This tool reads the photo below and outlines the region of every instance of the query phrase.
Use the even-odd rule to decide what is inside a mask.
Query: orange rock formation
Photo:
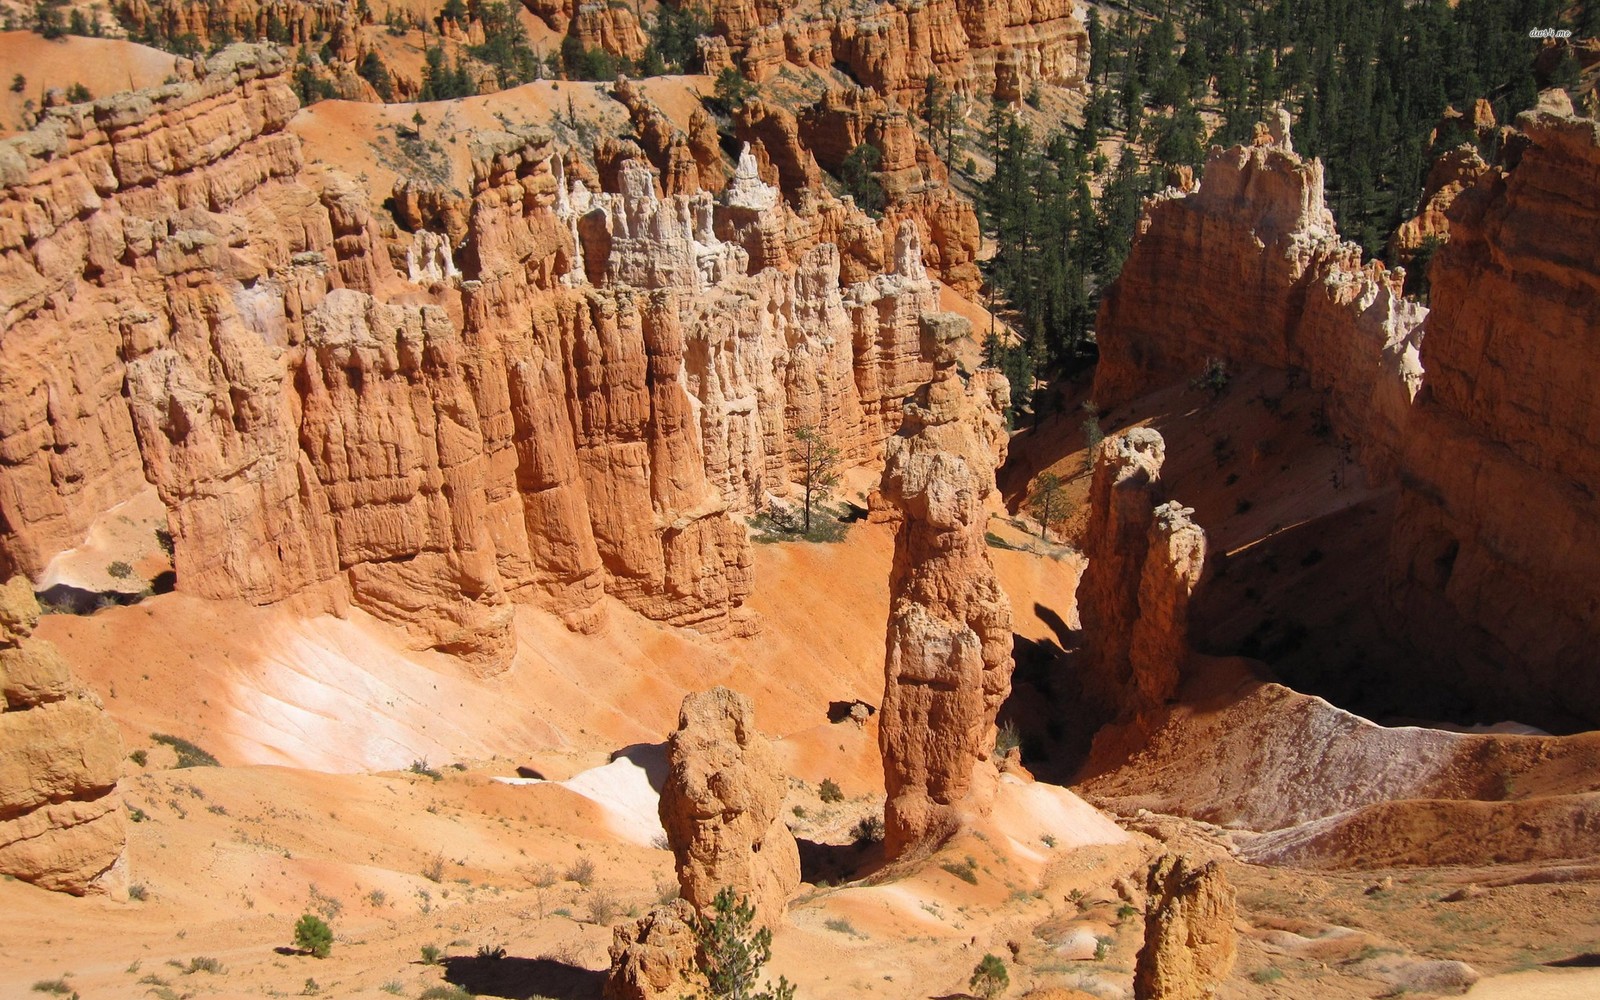
[[[1564,95],[1552,91],[1516,122],[1527,143],[1511,169],[1493,168],[1457,198],[1450,212],[1451,238],[1432,266],[1433,303],[1421,356],[1428,370],[1426,387],[1411,414],[1388,583],[1396,627],[1442,675],[1470,685],[1487,704],[1537,725],[1567,726],[1600,721],[1600,676],[1572,666],[1589,661],[1600,637],[1595,611],[1600,597],[1591,555],[1600,543],[1600,458],[1594,449],[1600,357],[1593,336],[1600,323],[1600,194],[1593,181],[1600,164],[1600,124],[1573,115]]]
[[[794,427],[815,426],[851,461],[874,459],[898,423],[898,402],[928,375],[916,324],[937,302],[914,223],[903,223],[876,270],[857,259],[842,289],[844,215],[796,216],[746,159],[720,195],[700,157],[696,192],[663,197],[644,159],[619,158],[607,193],[565,179],[564,165],[543,135],[479,136],[468,196],[403,183],[393,199],[400,228],[370,213],[371,196],[337,171],[303,172],[298,141],[284,127],[296,104],[281,55],[239,45],[209,59],[198,82],[49,110],[36,130],[0,144],[0,569],[37,575],[56,554],[78,543],[95,515],[154,483],[169,512],[178,588],[204,596],[340,610],[352,602],[432,645],[496,670],[512,652],[511,604],[536,602],[585,630],[600,625],[599,598],[609,592],[648,616],[713,633],[748,629],[749,546],[729,512],[758,510],[792,478],[787,444]]]
[[[988,369],[966,376],[957,365],[956,346],[971,333],[967,320],[954,314],[935,314],[924,319],[927,354],[935,360],[933,378],[905,405],[902,427],[891,441],[880,488],[883,499],[898,513],[886,647],[886,678],[879,733],[886,782],[885,848],[891,858],[934,845],[957,830],[965,814],[986,812],[998,774],[992,759],[998,709],[1009,692],[1012,667],[1010,602],[997,584],[985,539],[986,501],[995,489],[994,469],[1005,459],[1006,433],[1001,414],[1009,390],[1003,377]]]
[[[1198,867],[1187,857],[1166,854],[1153,864],[1148,874],[1144,945],[1139,952],[1134,979],[1135,1000],[1203,1000],[1211,996],[1233,967],[1237,949],[1234,922],[1236,915],[1235,893],[1215,861]]]
[[[1188,601],[1201,576],[1205,555],[1205,532],[1190,519],[1194,511],[1176,502],[1162,502],[1160,471],[1165,455],[1163,437],[1152,428],[1137,427],[1104,440],[1096,451],[1090,497],[1090,513],[1081,544],[1089,561],[1079,585],[1077,603],[1085,637],[1082,659],[1086,687],[1117,710],[1118,718],[1146,730],[1155,720],[1155,715],[1176,692],[1188,652]]]
[[[116,788],[123,756],[118,730],[96,696],[75,682],[53,644],[31,637],[40,612],[27,580],[18,576],[0,588],[0,762],[0,874],[79,896],[89,892],[123,893],[127,885],[123,856],[126,840],[122,802]]]
[[[609,950],[611,963],[604,989],[605,1000],[674,1000],[692,993],[693,986],[686,981],[686,974],[694,968],[698,941],[692,929],[694,908],[682,898],[654,909],[639,919],[617,925],[613,930],[613,942]]]
[[[772,745],[755,729],[753,708],[747,696],[719,687],[685,697],[678,726],[668,745],[669,773],[660,798],[660,816],[675,858],[682,899],[705,913],[720,890],[728,887],[755,907],[757,924],[774,927],[782,922],[788,899],[801,883],[798,846],[779,813],[787,789],[786,779]]]
[[[1409,405],[1422,381],[1418,327],[1427,310],[1402,296],[1400,280],[1376,262],[1362,265],[1360,247],[1340,240],[1323,198],[1322,162],[1300,158],[1289,146],[1286,126],[1277,122],[1258,146],[1211,150],[1199,189],[1189,194],[1169,188],[1148,203],[1124,267],[1103,298],[1096,329],[1100,352],[1093,397],[1100,406],[1115,406],[1149,390],[1197,377],[1211,360],[1305,370],[1314,387],[1329,392],[1329,421],[1340,435],[1352,441],[1371,477],[1390,479]]]

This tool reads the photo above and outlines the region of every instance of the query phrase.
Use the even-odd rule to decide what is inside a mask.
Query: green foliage
[[[469,47],[470,56],[488,64],[494,69],[499,86],[506,89],[539,78],[541,65],[528,42],[526,33],[510,0],[498,0],[481,6],[480,17],[485,37],[484,44]]]
[[[743,105],[756,91],[755,86],[746,79],[740,71],[732,67],[725,67],[716,78],[711,98],[705,99],[705,103],[714,111],[725,116],[731,114],[734,109]]]
[[[1009,985],[1009,976],[1004,963],[999,957],[992,954],[985,954],[982,959],[975,967],[969,982],[969,988],[986,1000],[991,1000],[1005,992]]]
[[[441,781],[443,776],[442,772],[429,766],[426,758],[418,760],[414,760],[408,769],[410,773],[427,777],[434,781]]]
[[[66,97],[71,103],[83,103],[93,100],[93,96],[89,89],[81,83],[74,83],[67,88]],[[124,576],[131,575],[132,569],[128,564],[121,562],[114,562],[108,568],[108,572],[120,567],[126,569]],[[111,575],[118,575],[113,571]]]
[[[106,569],[107,575],[117,579],[125,579],[131,576],[133,572],[132,566],[124,561],[118,560],[110,563]],[[72,98],[76,100],[89,100],[88,93],[85,88],[83,98]],[[69,96],[73,93],[69,91]]]
[[[1189,382],[1190,389],[1208,392],[1215,399],[1226,393],[1232,378],[1224,361],[1218,358],[1208,358],[1200,374]]]
[[[60,8],[63,5],[55,0],[40,0],[34,6],[34,30],[44,38],[54,40],[63,37],[67,32],[66,27],[62,20]]]
[[[169,746],[177,753],[177,768],[184,768],[206,766],[214,767],[221,765],[217,758],[188,740],[166,734],[152,733],[150,738],[156,743]]]
[[[1044,472],[1036,479],[1028,503],[1029,512],[1039,523],[1047,539],[1049,531],[1063,520],[1066,512],[1063,482],[1059,476],[1050,472]]]
[[[658,9],[649,30],[649,48],[645,64],[650,65],[650,56],[654,55],[660,64],[659,72],[693,73],[700,69],[696,40],[699,36],[711,34],[712,28],[710,18],[701,7],[691,4],[676,8],[663,3]]]
[[[997,756],[1004,756],[1019,748],[1021,744],[1021,735],[1014,721],[1008,720],[997,728],[994,750]]]
[[[1436,234],[1425,237],[1413,255],[1411,262],[1406,268],[1405,293],[1415,297],[1425,303],[1429,302],[1431,295],[1430,268],[1439,248],[1444,245],[1445,240]]]
[[[41,980],[33,983],[31,989],[35,992],[47,993],[57,995],[67,995],[73,992],[70,986],[63,977],[52,980]]]
[[[769,982],[760,989],[762,967],[770,960],[772,931],[767,927],[754,928],[754,907],[744,898],[736,897],[732,889],[724,887],[714,898],[710,917],[696,913],[690,922],[698,943],[696,959],[699,970],[706,980],[706,990],[702,995],[703,1000],[793,1000],[796,989],[781,976],[776,986]]]
[[[882,152],[873,145],[862,143],[851,150],[839,167],[839,177],[847,194],[853,197],[858,207],[874,217],[880,216],[886,201],[885,193],[877,175],[882,159]]]
[[[449,63],[441,46],[425,49],[422,81],[418,100],[424,102],[447,100],[476,95],[476,87],[464,64],[458,61],[453,67]]]
[[[194,974],[198,972],[206,972],[212,974],[223,974],[225,970],[220,961],[214,957],[206,956],[199,956],[191,959],[187,967],[183,970],[185,974]]]
[[[143,749],[136,749],[128,754],[128,758],[138,766],[142,768],[146,766],[148,757],[147,752]]]
[[[20,72],[15,74],[11,83],[10,88],[11,92],[20,94],[25,91],[27,84],[26,77]]]
[[[443,951],[436,945],[432,944],[422,945],[420,950],[421,960],[422,964],[430,966],[438,965]]]
[[[337,95],[333,84],[319,75],[308,51],[303,46],[299,52],[293,77],[293,87],[302,105],[307,105],[332,98]]]
[[[885,830],[883,818],[876,815],[872,815],[860,819],[852,830],[851,837],[854,842],[858,844],[876,843],[884,840]]]
[[[819,798],[825,803],[835,803],[842,802],[845,797],[839,785],[830,778],[824,778],[819,787]]]
[[[128,890],[129,900],[141,902],[148,900],[148,889],[143,883],[134,883],[129,885]]]
[[[568,35],[563,39],[560,51],[560,62],[563,70],[568,78],[578,80],[601,81],[614,79],[625,66],[603,49],[586,47],[576,35]]]
[[[375,49],[368,51],[358,68],[358,74],[369,83],[382,101],[389,102],[394,98],[392,82],[388,69]]]
[[[332,943],[332,931],[326,922],[314,914],[306,913],[295,924],[293,940],[295,947],[320,959],[328,957]]]
[[[812,517],[814,508],[830,499],[840,479],[839,471],[840,451],[826,441],[818,430],[809,426],[801,426],[794,431],[789,458],[798,471],[804,492],[803,509],[803,533],[809,537],[812,531]]]
[[[419,996],[419,1000],[473,1000],[473,995],[454,985],[436,985],[425,990]]]

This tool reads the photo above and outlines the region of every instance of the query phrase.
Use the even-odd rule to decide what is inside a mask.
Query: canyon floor
[[[519,656],[509,673],[483,680],[448,657],[404,648],[394,631],[362,615],[309,617],[169,594],[87,615],[47,615],[38,633],[59,646],[147,761],[128,764],[123,793],[133,816],[127,860],[136,900],[72,899],[8,880],[0,888],[9,931],[0,943],[0,983],[18,997],[59,978],[82,996],[415,995],[446,982],[487,997],[599,997],[613,923],[676,889],[655,806],[665,740],[684,692],[724,683],[750,695],[792,778],[784,814],[800,841],[806,884],[776,938],[771,972],[788,976],[805,996],[962,996],[971,967],[988,951],[1008,956],[1014,989],[1062,986],[1127,997],[1142,938],[1142,875],[1153,853],[1174,847],[1221,862],[1239,894],[1240,961],[1219,997],[1366,997],[1462,990],[1459,961],[1485,975],[1468,996],[1570,998],[1600,990],[1600,868],[1594,863],[1437,866],[1415,857],[1378,869],[1326,850],[1304,862],[1249,863],[1254,835],[1243,824],[1173,816],[1172,799],[1221,802],[1210,773],[1231,770],[1257,778],[1294,764],[1293,745],[1306,736],[1288,724],[1229,740],[1232,708],[1269,697],[1317,720],[1343,716],[1334,706],[1275,685],[1235,659],[1211,659],[1173,713],[1176,736],[1089,779],[1080,789],[1104,814],[1064,788],[1008,774],[992,819],[923,861],[886,868],[854,828],[883,809],[875,721],[849,718],[849,703],[879,701],[892,529],[859,518],[842,543],[755,545],[759,634],[715,642],[653,624],[614,604],[599,635],[575,635],[540,610],[518,608]],[[1154,421],[1172,436],[1175,491],[1212,508],[1223,548],[1246,548],[1277,531],[1281,516],[1185,486],[1213,480],[1219,434],[1252,455],[1258,438],[1305,434],[1291,419],[1258,413],[1256,376],[1244,377],[1225,401],[1174,389],[1107,418],[1113,424]],[[1051,650],[1057,668],[1069,673],[1080,557],[995,510],[991,554],[1015,609],[1018,644]],[[1294,443],[1295,463],[1241,465],[1242,488],[1320,515],[1371,499],[1327,476],[1336,451],[1315,441]],[[1050,424],[1017,437],[1017,467],[1082,467],[1081,445]],[[337,937],[326,961],[293,953],[290,927],[302,911],[328,915]],[[1571,745],[1586,767],[1527,794],[1554,802],[1577,790],[1600,753],[1583,740]],[[224,766],[183,768],[153,733],[178,735],[217,755]],[[1393,738],[1374,753],[1433,752],[1436,729],[1372,729]],[[1308,794],[1341,801],[1340,775],[1321,773]],[[115,552],[116,532],[98,532],[83,563]],[[861,502],[871,477],[856,471],[843,496]],[[1397,807],[1425,820],[1429,806],[1399,792]],[[821,801],[824,779],[838,783],[843,801]],[[1345,780],[1369,780],[1355,764]]]

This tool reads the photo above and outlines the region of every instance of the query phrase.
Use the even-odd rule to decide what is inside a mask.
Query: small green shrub
[[[69,995],[73,990],[63,977],[52,980],[42,980],[34,982],[31,988],[34,992],[38,992],[59,995]]]
[[[964,863],[948,862],[942,863],[940,867],[947,872],[968,883],[974,885],[978,884],[976,860],[969,858]]]
[[[1281,969],[1274,967],[1267,967],[1251,974],[1251,978],[1254,982],[1264,985],[1277,981],[1283,978],[1284,974]]]
[[[142,902],[148,900],[148,889],[143,883],[134,883],[129,885],[128,890],[128,895],[130,900]]]
[[[425,758],[420,760],[414,760],[409,768],[410,773],[426,776],[435,781],[442,780],[443,775],[439,770],[429,767],[428,763]]]
[[[1004,963],[999,957],[992,954],[985,954],[982,959],[975,967],[969,982],[969,988],[985,1000],[991,1000],[1005,992],[1009,985],[1009,976]]]
[[[142,768],[146,766],[148,758],[147,751],[143,749],[138,749],[131,752],[128,757],[133,763]]]
[[[152,733],[151,738],[154,742],[170,746],[177,754],[177,768],[183,768],[206,766],[215,767],[221,765],[217,758],[188,740],[166,734]]]
[[[437,985],[427,989],[419,996],[419,1000],[474,1000],[473,996],[460,988],[452,985]]]
[[[184,970],[184,974],[193,974],[199,972],[205,972],[213,974],[221,974],[226,971],[219,960],[213,957],[202,956],[192,958]]]
[[[825,778],[819,786],[819,797],[825,803],[837,803],[844,801],[844,795],[839,785],[830,778]]]
[[[297,922],[294,929],[294,943],[297,948],[320,959],[328,957],[331,950],[332,932],[327,923],[314,914],[306,913]]]
[[[1021,746],[1021,735],[1014,721],[1008,720],[997,729],[995,744],[995,752],[997,756],[1004,756]]]
[[[428,944],[421,947],[420,951],[422,964],[430,966],[437,965],[442,954],[441,949],[436,945],[432,944]]]
[[[852,830],[852,840],[858,844],[875,843],[880,842],[884,839],[885,831],[883,819],[874,815],[861,818]]]
[[[108,575],[116,579],[128,579],[133,573],[133,567],[125,561],[118,560],[112,562],[107,566],[106,571]]]

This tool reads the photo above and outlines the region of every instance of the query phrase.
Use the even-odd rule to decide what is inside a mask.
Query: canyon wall
[[[1428,383],[1414,406],[1401,468],[1401,494],[1393,535],[1388,588],[1395,628],[1443,678],[1473,691],[1479,703],[1528,722],[1558,729],[1600,725],[1600,675],[1586,667],[1600,638],[1600,595],[1592,555],[1600,541],[1600,456],[1593,445],[1600,420],[1600,349],[1594,341],[1600,318],[1600,124],[1574,115],[1564,97],[1553,93],[1515,123],[1525,139],[1510,168],[1494,167],[1456,198],[1449,212],[1450,236],[1431,268],[1434,307],[1427,320],[1422,356]]]
[[[1074,0],[883,0],[845,17],[818,3],[787,4],[761,0],[718,0],[712,6],[714,30],[726,44],[718,47],[757,83],[772,77],[786,64],[827,69],[843,65],[858,82],[909,108],[921,107],[928,77],[934,76],[954,92],[973,100],[1019,101],[1038,82],[1070,87],[1081,86],[1088,69],[1088,37],[1083,13]]]
[[[966,374],[957,365],[956,346],[971,335],[968,321],[954,314],[935,314],[924,319],[928,355],[936,360],[932,379],[905,406],[902,426],[890,443],[880,491],[898,521],[890,583],[891,604],[886,641],[885,686],[879,733],[886,780],[885,848],[890,859],[936,845],[959,829],[964,815],[987,812],[999,776],[993,760],[997,712],[1009,692],[1013,665],[1010,602],[997,583],[985,540],[987,500],[995,489],[994,469],[1004,461],[1007,433],[1001,415],[1010,392],[1003,376],[989,369]]]
[[[1353,443],[1370,477],[1392,479],[1407,412],[1422,379],[1418,327],[1427,309],[1402,297],[1402,280],[1375,261],[1363,266],[1359,246],[1340,240],[1323,198],[1323,164],[1294,154],[1283,122],[1250,146],[1211,150],[1197,191],[1166,190],[1148,201],[1124,268],[1103,297],[1096,329],[1100,356],[1093,397],[1100,407],[1115,407],[1145,392],[1198,377],[1210,361],[1304,370],[1313,386],[1328,393],[1328,419],[1336,432]]]
[[[606,593],[650,617],[716,634],[754,627],[741,605],[750,586],[748,541],[731,512],[759,510],[793,478],[787,445],[797,427],[813,426],[851,462],[875,459],[898,424],[899,400],[929,376],[917,322],[938,303],[914,224],[903,221],[875,269],[858,259],[847,282],[836,238],[850,223],[845,207],[809,219],[790,208],[746,154],[724,191],[665,195],[643,154],[620,157],[605,192],[566,177],[563,158],[542,133],[476,135],[466,197],[402,183],[393,220],[373,213],[371,192],[332,169],[305,170],[287,122],[297,109],[284,58],[271,49],[237,45],[195,67],[200,80],[47,111],[36,129],[0,145],[0,571],[39,575],[55,555],[79,543],[94,516],[154,484],[168,511],[178,588],[203,596],[340,612],[351,603],[410,632],[416,641],[498,670],[512,653],[512,605],[537,603],[581,630],[599,627]]]
[[[127,886],[123,859],[127,836],[122,801],[116,786],[123,760],[122,743],[115,724],[95,696],[75,681],[53,644],[31,637],[40,612],[27,580],[18,576],[0,587],[0,874],[73,895],[95,892],[123,895]]]

